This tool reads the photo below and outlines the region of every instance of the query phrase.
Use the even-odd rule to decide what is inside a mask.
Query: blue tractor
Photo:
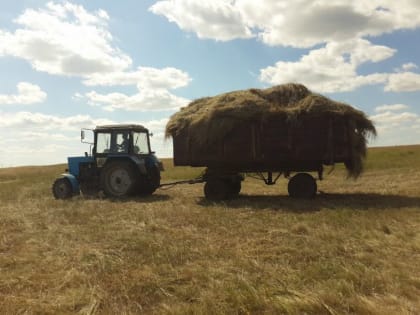
[[[53,196],[57,199],[67,199],[81,193],[86,196],[96,195],[102,191],[107,197],[120,198],[132,195],[151,195],[160,185],[160,173],[163,169],[162,164],[151,150],[150,145],[149,131],[141,125],[108,125],[96,127],[93,131],[93,143],[85,141],[85,130],[81,130],[81,141],[93,145],[90,155],[85,152],[85,156],[68,158],[68,168],[62,176],[56,179],[52,187]]]

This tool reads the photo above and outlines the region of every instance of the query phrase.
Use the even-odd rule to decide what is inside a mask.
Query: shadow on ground
[[[120,198],[113,198],[101,196],[98,197],[94,196],[85,196],[80,198],[82,198],[86,200],[98,200],[102,199],[117,203],[137,202],[138,203],[146,203],[163,202],[168,200],[172,198],[168,195],[155,193],[155,194],[144,196],[133,196]]]
[[[420,197],[396,195],[386,195],[374,193],[344,193],[342,194],[320,193],[313,199],[296,199],[283,195],[240,195],[238,198],[221,202],[209,201],[202,197],[198,202],[198,204],[205,207],[217,204],[222,204],[227,207],[232,208],[240,208],[256,210],[263,209],[279,210],[297,212],[307,212],[318,211],[322,209],[348,209],[363,210],[374,209],[381,210],[414,207],[420,208]]]

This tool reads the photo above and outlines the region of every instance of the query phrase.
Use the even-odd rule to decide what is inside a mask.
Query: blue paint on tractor
[[[80,163],[85,163],[94,162],[94,158],[89,156],[90,157],[83,156],[79,156],[81,157],[68,157],[68,161],[69,173],[75,177],[77,178],[79,175],[79,169]]]
[[[81,156],[77,157],[68,157],[68,173],[61,174],[64,178],[68,179],[71,184],[73,192],[73,194],[79,194],[80,190],[78,178],[80,171],[80,164],[83,163],[87,163],[94,162],[94,158],[92,157]]]
[[[68,173],[64,173],[63,175],[62,173],[62,177],[66,178],[70,183],[72,187],[73,194],[76,195],[80,193],[79,182],[74,175]]]

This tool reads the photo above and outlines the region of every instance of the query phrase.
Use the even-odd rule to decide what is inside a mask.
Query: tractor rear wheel
[[[140,179],[140,182],[138,190],[138,194],[142,196],[145,196],[153,194],[158,187],[159,189],[161,176],[160,175],[160,171],[157,167],[153,167],[148,170],[148,175],[143,178]]]
[[[63,177],[64,178],[59,178],[55,180],[52,187],[52,191],[55,198],[56,199],[68,199],[72,197],[73,195],[73,191],[72,186],[69,180],[68,179]]]
[[[112,197],[119,198],[127,196],[133,194],[139,178],[138,171],[129,161],[114,161],[105,165],[102,170],[100,175],[100,179],[101,187],[106,195]]]
[[[315,180],[310,174],[306,173],[298,173],[289,180],[288,187],[288,191],[290,196],[296,198],[305,198],[307,199],[315,197],[317,190],[317,185]]]

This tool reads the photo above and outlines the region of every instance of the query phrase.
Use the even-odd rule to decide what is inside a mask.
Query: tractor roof
[[[117,124],[113,125],[108,125],[96,126],[95,131],[103,131],[108,130],[106,131],[113,130],[124,130],[143,131],[149,131],[145,127],[141,125],[131,124]]]

